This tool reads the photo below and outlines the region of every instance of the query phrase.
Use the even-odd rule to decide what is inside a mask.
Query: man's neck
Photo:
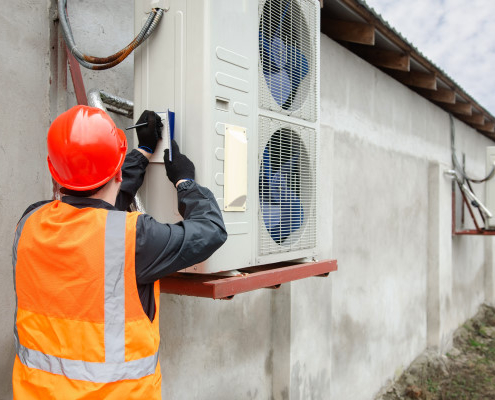
[[[103,188],[89,198],[99,199],[104,201],[114,206],[115,206],[117,196],[119,192],[120,188],[120,183],[112,179],[111,181],[106,184]]]

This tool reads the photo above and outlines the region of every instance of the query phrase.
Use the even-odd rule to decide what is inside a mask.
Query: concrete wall
[[[449,347],[452,331],[475,312],[481,302],[495,303],[495,256],[493,240],[476,237],[451,237],[451,184],[442,173],[450,167],[450,128],[448,114],[322,35],[321,42],[322,59],[321,108],[321,170],[325,172],[321,191],[320,232],[321,258],[338,258],[340,271],[325,279],[313,278],[285,285],[277,291],[261,291],[240,295],[229,301],[162,295],[161,327],[162,331],[161,357],[164,399],[372,399],[375,393],[428,346],[442,351]],[[46,166],[45,136],[52,117],[75,103],[72,85],[66,82],[65,56],[59,44],[51,1],[34,0],[22,3],[10,2],[0,18],[1,82],[5,95],[0,99],[3,125],[0,144],[0,215],[2,219],[0,250],[1,279],[0,332],[0,399],[11,399],[11,371],[14,355],[12,332],[14,301],[10,258],[13,230],[23,210],[32,202],[51,197],[51,183]],[[133,8],[131,2],[75,0],[68,3],[76,41],[85,52],[100,56],[111,54],[132,40]],[[98,88],[132,100],[132,56],[120,66],[105,72],[82,71],[87,89]],[[456,120],[457,149],[466,154],[468,172],[481,177],[485,170],[485,147],[493,142]],[[131,121],[118,117],[117,122],[122,128]],[[475,190],[483,197],[482,185]]]
[[[49,125],[51,109],[50,96],[51,92],[50,47],[51,29],[52,25],[49,4],[43,1],[7,2],[0,16],[0,86],[3,92],[0,107],[2,126],[0,133],[0,218],[0,352],[1,356],[0,361],[0,399],[8,399],[12,397],[11,374],[14,356],[13,325],[13,313],[15,302],[12,280],[11,248],[15,226],[23,211],[30,203],[48,196],[50,191],[48,170],[45,166],[46,154],[45,143],[45,133]]]
[[[52,185],[46,162],[46,136],[49,125],[54,117],[75,103],[70,77],[68,86],[65,50],[60,44],[56,20],[56,0],[30,0],[21,2],[5,2],[0,17],[0,85],[2,92],[0,103],[0,112],[2,123],[0,130],[0,219],[0,355],[0,400],[12,399],[11,374],[15,352],[13,337],[13,315],[15,303],[12,275],[11,249],[15,227],[24,210],[32,203],[52,197]],[[117,45],[125,46],[133,37],[133,2],[112,2],[86,1],[68,1],[70,15],[78,15],[71,21],[78,45],[85,51],[101,56],[117,51]],[[132,57],[114,70],[98,73],[83,71],[86,87],[105,88],[108,92],[132,99],[133,87],[133,64]],[[126,119],[117,116],[116,121],[125,127]],[[103,41],[93,39],[105,34]]]
[[[68,1],[68,12],[75,41],[79,49],[85,54],[100,57],[108,56],[117,52],[131,42],[134,37],[133,27],[134,21],[134,6],[132,1],[120,1],[77,0],[79,1]],[[133,101],[133,54],[131,53],[122,63],[108,70],[94,71],[81,67],[82,74],[86,91],[93,89],[104,90],[109,93]],[[69,71],[67,96],[68,108],[77,104]],[[112,113],[112,117],[121,130],[128,126],[132,125],[132,121],[122,116]],[[125,131],[129,142],[129,147],[133,147],[133,137],[132,132]]]
[[[452,331],[473,314],[485,298],[484,287],[485,261],[485,242],[483,238],[460,236],[451,238],[451,182],[442,174],[451,164],[449,117],[446,113],[322,35],[322,130],[323,142],[334,140],[334,184],[323,189],[329,196],[333,191],[333,256],[339,260],[339,272],[332,277],[331,328],[332,358],[331,399],[369,399],[388,379],[392,379],[428,346],[444,350],[449,346]],[[466,152],[466,164],[471,175],[483,176],[485,172],[485,147],[493,143],[457,120],[455,124],[458,152]],[[475,189],[482,199],[484,194],[482,185]]]

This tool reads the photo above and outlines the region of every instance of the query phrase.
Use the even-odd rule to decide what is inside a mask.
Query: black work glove
[[[158,140],[162,138],[162,129],[163,125],[161,119],[159,115],[152,111],[145,110],[141,115],[136,124],[144,123],[147,122],[147,125],[140,127],[136,128],[138,139],[138,148],[142,149],[150,153],[154,153],[157,145]]]
[[[174,139],[171,143],[172,149],[172,161],[169,161],[169,149],[166,149],[164,153],[164,162],[167,175],[170,180],[175,186],[179,180],[184,179],[190,179],[194,180],[195,176],[195,167],[191,160],[187,159],[189,158],[183,154],[181,154],[178,145]]]

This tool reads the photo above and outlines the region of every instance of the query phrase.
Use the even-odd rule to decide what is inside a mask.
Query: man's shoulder
[[[42,200],[44,201],[39,201],[30,205],[24,212],[21,217],[20,220],[23,218],[32,211],[42,206],[51,202],[53,200]]]

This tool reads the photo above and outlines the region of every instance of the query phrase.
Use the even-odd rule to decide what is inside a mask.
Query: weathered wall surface
[[[482,301],[495,302],[495,285],[493,240],[476,237],[451,237],[450,182],[442,174],[450,165],[450,126],[447,114],[324,36],[321,40],[321,163],[320,258],[338,258],[340,271],[325,279],[310,279],[285,285],[277,291],[260,291],[236,296],[231,302],[162,295],[161,327],[162,331],[161,358],[164,398],[171,399],[371,399],[384,383],[408,365],[427,346],[446,349],[453,329],[473,314]],[[14,355],[12,332],[14,301],[10,256],[14,226],[28,204],[51,196],[51,184],[46,166],[45,134],[53,117],[75,103],[71,82],[65,82],[64,54],[59,50],[53,19],[53,2],[46,0],[10,3],[0,19],[1,85],[5,94],[0,101],[3,124],[0,145],[0,215],[1,219],[0,266],[1,281],[0,330],[0,399],[12,399],[10,378]],[[76,41],[84,52],[99,56],[109,55],[127,44],[133,37],[133,2],[81,0],[69,2],[69,12]],[[121,65],[106,72],[82,71],[86,87],[101,89],[128,99],[133,99],[132,56]],[[457,151],[466,153],[467,171],[476,176],[484,175],[486,146],[493,143],[456,120]],[[116,116],[120,128],[131,121]]]
[[[485,242],[481,237],[451,237],[451,183],[441,172],[451,165],[449,117],[446,113],[322,35],[322,143],[334,137],[334,186],[323,188],[328,194],[333,191],[334,205],[333,236],[334,250],[332,255],[339,260],[339,272],[332,278],[332,326],[329,338],[332,344],[332,359],[331,399],[370,399],[385,381],[394,377],[429,345],[442,349],[447,348],[452,330],[472,315],[484,300]],[[465,152],[468,171],[477,177],[485,174],[485,147],[493,143],[456,120],[456,139],[458,152]],[[483,187],[476,187],[477,192],[483,199]]]
[[[0,16],[0,85],[2,92],[0,111],[2,123],[0,130],[0,218],[0,355],[0,399],[8,399],[12,397],[11,380],[11,372],[14,358],[13,321],[13,313],[15,302],[13,286],[11,252],[13,236],[16,224],[25,208],[32,202],[44,198],[49,194],[48,171],[44,168],[46,157],[44,141],[50,118],[50,36],[51,20],[49,12],[49,3],[44,1],[27,1],[25,2],[7,2]]]
[[[0,112],[2,123],[0,130],[0,219],[0,355],[0,400],[12,399],[11,373],[14,359],[13,321],[15,300],[13,287],[11,253],[13,236],[16,224],[23,212],[30,204],[40,200],[52,198],[51,180],[46,163],[46,134],[52,119],[75,103],[70,77],[67,91],[65,55],[57,39],[55,0],[31,0],[22,2],[5,2],[0,18],[0,85],[3,94],[0,103]],[[69,14],[78,16],[71,21],[77,42],[81,43],[82,49],[100,56],[108,55],[116,51],[119,44],[123,46],[133,38],[133,2],[112,3],[93,1],[69,1]],[[133,64],[131,59],[115,69],[97,74],[83,70],[87,90],[92,87],[103,88],[112,93],[132,99]],[[118,117],[116,122],[125,127],[126,119]],[[104,40],[93,40],[104,35]]]
[[[79,1],[68,1],[68,11],[75,42],[80,50],[85,54],[97,57],[105,57],[113,54],[120,50],[130,43],[134,37],[133,27],[134,21],[134,6],[132,1],[119,1],[77,0]],[[108,70],[94,71],[81,67],[82,74],[86,91],[93,89],[104,90],[109,93],[133,101],[133,52],[122,63]],[[68,108],[77,104],[71,79],[69,75],[68,80]],[[127,126],[132,125],[132,121],[122,116],[112,113],[112,117],[122,130]],[[129,142],[129,147],[133,148],[133,131],[125,131]],[[133,120],[137,120],[138,116]]]

